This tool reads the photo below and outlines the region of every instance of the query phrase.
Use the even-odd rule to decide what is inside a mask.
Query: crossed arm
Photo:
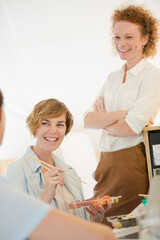
[[[94,112],[89,112],[86,116],[84,121],[85,125],[85,127],[100,129],[100,128],[106,130],[108,134],[115,136],[121,137],[128,136],[135,136],[136,134],[129,126],[125,120],[125,118],[128,112],[124,110],[119,110],[112,112],[106,112],[104,104],[104,100],[103,97],[99,97],[99,99],[97,99],[94,105]]]

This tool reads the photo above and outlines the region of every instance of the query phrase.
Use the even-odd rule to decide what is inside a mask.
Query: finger
[[[101,213],[100,207],[99,209],[97,206],[93,206],[89,207],[89,208],[95,216],[96,215],[98,214],[96,213]]]
[[[104,211],[104,207],[100,205],[98,206],[93,207],[95,206],[92,207],[95,209],[95,211],[102,212]]]
[[[103,208],[106,209],[110,209],[111,207],[111,202],[109,200],[106,205],[103,205]]]
[[[95,216],[95,215],[89,208],[85,207],[85,209],[91,216]]]
[[[61,175],[58,169],[56,168],[51,168],[53,169],[49,169],[46,173],[45,171],[44,176],[48,177],[55,176],[61,176]]]
[[[66,171],[62,169],[61,166],[57,166],[58,171],[60,172],[64,172]]]
[[[99,99],[99,104],[102,111],[106,111],[105,110],[104,97],[100,96]]]
[[[98,107],[99,103],[97,99],[96,100],[94,104],[94,109],[95,107],[96,112],[98,112]]]
[[[59,185],[62,187],[64,185],[61,181],[57,180],[58,181],[54,181],[51,183],[50,181],[50,186],[47,188],[49,192],[52,188],[52,190],[57,188],[58,184]]]
[[[102,111],[100,110],[102,109],[100,100],[97,100],[96,103],[98,111]]]
[[[64,182],[60,180],[56,180],[58,181],[54,181],[53,184],[55,184],[56,188],[58,184],[61,186],[65,185],[64,184]]]
[[[149,124],[153,125],[154,123],[152,119],[150,119],[149,122]]]
[[[64,184],[64,182],[58,179],[54,179],[54,180],[51,181],[51,180],[48,182],[46,182],[45,186],[45,190],[46,188],[48,192],[49,191],[52,190],[56,188],[58,184],[61,186],[65,185]]]
[[[60,176],[55,176],[53,177],[47,178],[46,177],[45,182],[47,185],[51,185],[56,181],[60,181],[64,186],[64,179]]]

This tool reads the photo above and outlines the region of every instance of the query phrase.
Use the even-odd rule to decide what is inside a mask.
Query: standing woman
[[[119,203],[114,205],[111,209],[106,212],[106,216],[110,216],[130,213],[135,208],[140,204],[141,200],[138,196],[139,193],[148,193],[148,177],[145,152],[143,140],[143,128],[154,119],[155,113],[157,113],[160,102],[160,69],[154,66],[147,61],[147,57],[153,57],[156,53],[156,48],[159,38],[159,23],[157,19],[153,17],[150,11],[140,6],[131,5],[120,9],[116,9],[112,16],[112,25],[113,43],[116,50],[120,57],[125,63],[121,69],[111,73],[108,77],[97,99],[85,115],[84,123],[86,128],[102,129],[102,133],[99,146],[101,153],[100,161],[95,172],[95,179],[97,183],[94,188],[95,196],[102,196],[107,194],[113,196],[121,195],[122,197]],[[105,217],[103,223],[107,223]]]
[[[108,209],[101,206],[97,207],[73,209],[68,209],[68,204],[78,200],[83,200],[83,195],[81,183],[75,179],[63,174],[65,172],[77,178],[79,178],[75,170],[70,166],[55,155],[54,152],[61,144],[64,138],[71,130],[73,123],[73,117],[65,104],[56,99],[51,99],[41,101],[35,105],[33,110],[26,120],[27,125],[32,135],[36,138],[36,142],[34,146],[29,146],[24,155],[20,160],[15,161],[8,166],[7,171],[7,176],[9,180],[21,190],[32,196],[50,204],[54,207],[73,215],[84,219],[88,219],[86,211],[90,212],[91,220],[100,222],[103,218],[104,212]],[[53,168],[47,170],[41,166],[41,164],[34,161],[34,158],[39,158],[45,163],[50,164]]]

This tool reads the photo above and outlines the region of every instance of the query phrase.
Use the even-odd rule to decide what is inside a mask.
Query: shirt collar
[[[26,152],[24,156],[24,157],[30,166],[33,172],[40,172],[40,171],[42,168],[41,164],[32,160],[33,159],[29,158],[29,155],[33,156],[35,158],[39,158],[37,156],[32,149],[31,145],[30,147],[28,147]]]
[[[25,153],[24,157],[30,166],[33,172],[40,172],[42,168],[41,164],[32,160],[29,156],[30,155],[34,157],[34,158],[38,158],[37,156],[32,149],[32,146],[29,146],[27,149],[26,153]],[[59,164],[59,158],[55,155],[52,153],[53,158],[54,160],[55,166],[58,166]]]
[[[148,63],[146,58],[143,58],[141,61],[128,71],[129,72],[136,76],[137,75],[143,70]],[[126,64],[125,66],[125,63],[122,67],[122,71],[124,72]]]

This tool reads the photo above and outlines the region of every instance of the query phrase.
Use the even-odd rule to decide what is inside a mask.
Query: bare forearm
[[[84,120],[84,124],[86,128],[94,128],[98,129],[103,128],[110,125],[115,123],[125,116],[127,113],[127,111],[123,111],[119,110],[121,111],[108,112],[89,112],[86,116]]]
[[[137,135],[136,134],[129,126],[123,118],[122,120],[121,120],[116,123],[111,125],[104,128],[107,132],[108,134],[119,137],[133,136]]]
[[[44,194],[43,194],[41,198],[42,201],[50,204],[52,201],[53,197],[51,198],[47,196]]]
[[[97,240],[116,240],[116,239],[111,229],[106,226],[99,224],[91,223],[61,212],[55,209],[53,210],[52,210],[40,224],[32,233],[32,234],[29,236],[35,240],[49,240],[53,239],[60,240],[75,240],[73,239],[80,240],[90,240],[88,239]]]

